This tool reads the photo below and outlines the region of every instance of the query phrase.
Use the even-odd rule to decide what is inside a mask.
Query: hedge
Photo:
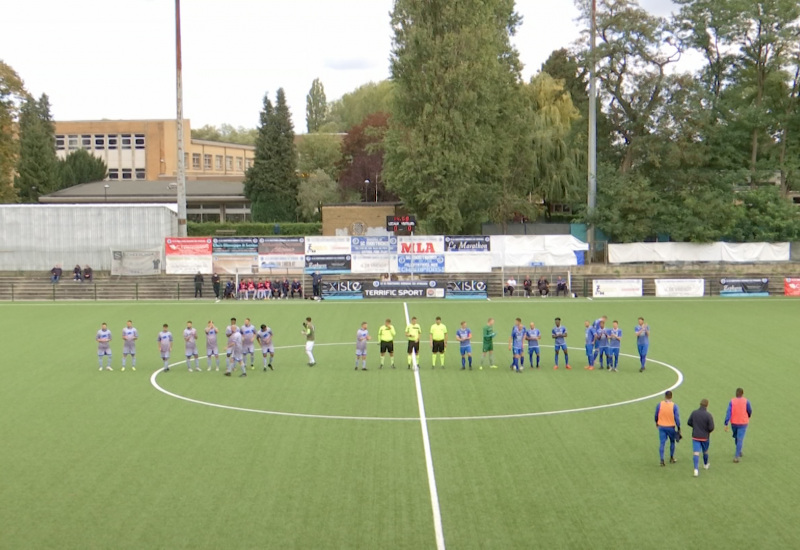
[[[259,236],[282,235],[291,236],[322,235],[322,223],[301,223],[291,222],[269,223],[209,223],[187,222],[187,232],[189,236],[214,236],[219,231],[235,231],[234,236]]]

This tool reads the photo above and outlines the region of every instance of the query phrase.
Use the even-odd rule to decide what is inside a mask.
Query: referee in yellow
[[[447,328],[441,321],[441,317],[436,316],[435,322],[430,329],[430,338],[432,350],[432,368],[435,368],[436,362],[436,356],[439,355],[441,367],[444,368],[445,355],[445,351],[447,343]]]
[[[419,353],[419,344],[421,333],[421,327],[418,323],[416,317],[412,317],[409,324],[406,327],[405,334],[408,339],[407,354],[408,352],[408,369],[411,369],[412,363],[412,354],[416,356],[418,365]]]
[[[391,368],[395,369],[394,358],[394,350],[393,341],[396,334],[396,330],[391,323],[391,319],[387,318],[384,325],[379,328],[378,333],[378,337],[380,344],[380,369],[384,366],[385,353],[388,351],[390,355],[391,363]]]

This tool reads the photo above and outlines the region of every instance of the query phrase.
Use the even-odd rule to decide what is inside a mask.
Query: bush
[[[187,231],[189,236],[213,236],[219,231],[236,231],[235,236],[275,236],[275,226],[280,227],[277,235],[286,236],[305,236],[322,235],[322,223],[314,223],[282,222],[277,224],[271,223],[208,223],[188,222]]]

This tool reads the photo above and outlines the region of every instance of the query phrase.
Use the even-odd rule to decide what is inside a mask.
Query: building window
[[[220,155],[216,155],[215,158],[215,170],[218,171],[222,171],[222,156]]]
[[[211,170],[212,166],[212,155],[208,154],[204,154],[203,159],[203,169],[206,170]]]
[[[226,171],[232,171],[233,169],[233,157],[231,156],[227,156],[226,155],[225,160]]]
[[[81,147],[84,149],[91,150],[92,148],[92,136],[90,135],[82,135],[81,138]]]
[[[247,158],[245,162],[248,169],[252,167],[253,167],[254,161],[253,159],[249,158]]]
[[[56,150],[64,150],[65,148],[65,136],[63,135],[57,135],[55,136],[56,144]]]
[[[119,178],[119,170],[117,169],[109,169],[108,172],[108,179],[111,180],[118,180]]]
[[[125,180],[131,180],[132,178],[132,170],[128,168],[124,168],[121,170],[122,174],[122,179]]]
[[[108,149],[111,150],[115,150],[117,149],[118,141],[118,136],[116,135],[109,135],[107,138]]]
[[[95,134],[94,139],[95,150],[104,150],[105,148],[105,136],[103,135],[96,135]]]
[[[79,143],[77,135],[71,135],[69,136],[68,137],[68,149],[71,151],[77,150],[79,148],[78,143]]]
[[[192,169],[199,170],[201,169],[201,155],[198,153],[193,153],[192,156]]]
[[[145,169],[141,168],[137,168],[136,170],[135,168],[135,179],[139,180],[143,180],[146,179],[146,173]]]
[[[241,172],[242,170],[243,172],[243,161],[242,157],[237,157],[236,160],[236,169]]]
[[[145,135],[143,134],[135,134],[134,139],[135,137],[135,148],[138,149],[145,149]]]
[[[129,134],[122,134],[121,137],[121,149],[123,149],[127,150],[131,149],[132,143],[131,135]]]

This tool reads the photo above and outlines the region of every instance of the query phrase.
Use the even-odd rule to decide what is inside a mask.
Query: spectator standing
[[[312,273],[312,285],[313,295],[314,299],[321,299],[321,290],[322,276],[316,271]]]
[[[215,297],[218,301],[220,298],[221,280],[219,275],[213,272],[211,280]]]
[[[198,271],[194,278],[194,298],[201,297],[202,299],[202,289],[204,281],[202,274]]]
[[[55,284],[59,282],[61,277],[63,273],[63,271],[59,263],[56,266],[52,268],[50,272],[51,274],[51,282]]]

